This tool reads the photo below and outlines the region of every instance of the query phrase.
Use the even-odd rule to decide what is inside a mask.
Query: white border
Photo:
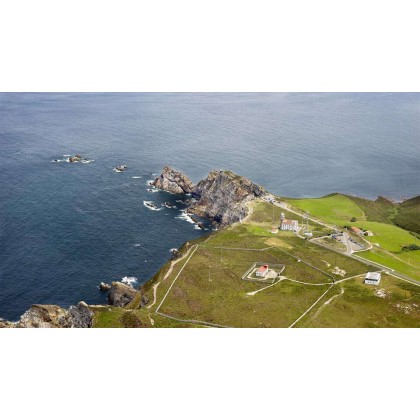
[[[3,0],[0,5],[0,91],[197,91],[420,91],[418,41],[419,33],[417,1],[361,0],[344,1],[326,0],[267,1],[231,0],[200,1],[195,0],[109,1]],[[268,419],[283,416],[288,419],[309,418],[335,419],[412,417],[418,389],[413,382],[420,372],[415,357],[418,347],[417,330],[244,330],[174,329],[170,330],[66,331],[13,330],[0,332],[2,414],[7,418],[62,419],[85,417],[105,419],[131,417],[199,419],[215,418]]]
[[[1,46],[0,91],[138,91],[142,92],[219,91],[305,92],[310,91],[420,91],[418,41],[420,33],[416,0],[356,0],[348,1],[326,0],[299,0],[293,1],[271,0],[216,0],[208,1],[186,0],[156,0],[152,1],[130,0],[63,0],[4,0],[0,7],[0,34]]]

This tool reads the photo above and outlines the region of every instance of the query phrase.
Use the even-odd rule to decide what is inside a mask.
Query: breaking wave
[[[181,214],[178,216],[176,216],[177,219],[181,219],[186,221],[192,224],[198,225],[197,224],[188,214],[185,210],[181,210]]]
[[[137,283],[138,279],[136,277],[132,277],[126,276],[121,279],[121,282],[129,285],[134,285],[132,284]]]

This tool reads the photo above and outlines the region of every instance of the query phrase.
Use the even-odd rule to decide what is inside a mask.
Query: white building
[[[296,220],[285,219],[281,221],[281,227],[280,225],[281,230],[286,231],[297,231],[298,229],[298,221]]]
[[[264,265],[260,267],[256,270],[256,276],[261,277],[265,277],[267,275],[269,267],[267,266],[269,265]]]
[[[366,284],[375,285],[379,285],[381,278],[381,273],[377,272],[368,272],[365,278],[364,283]]]

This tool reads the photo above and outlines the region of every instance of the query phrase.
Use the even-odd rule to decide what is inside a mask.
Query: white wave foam
[[[135,179],[140,179],[143,177],[139,176],[133,176],[130,178]]]
[[[155,181],[153,180],[147,180],[146,183],[146,185],[150,186],[154,185],[152,183]]]
[[[68,154],[64,154],[63,157],[69,157],[72,155]]]
[[[160,191],[157,189],[153,188],[151,189],[147,189],[148,192],[154,193]]]
[[[94,160],[92,159],[84,159],[80,162],[87,164],[88,163],[94,162]]]
[[[196,222],[189,216],[185,210],[181,210],[181,215],[175,217],[178,219],[181,219],[186,221],[192,224],[196,224]]]
[[[143,201],[143,205],[151,210],[158,211],[162,210],[160,209],[162,208],[158,208],[152,201]]]
[[[134,285],[132,284],[137,283],[138,279],[136,277],[132,277],[126,276],[121,279],[121,282],[129,285]]]
[[[135,246],[133,247],[140,247],[141,245],[141,243],[137,243],[133,245]]]

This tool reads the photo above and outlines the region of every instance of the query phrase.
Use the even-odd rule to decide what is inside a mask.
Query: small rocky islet
[[[76,154],[72,156],[66,155],[64,155],[65,159],[53,159],[52,163],[53,162],[56,163],[60,162],[75,163],[90,163],[94,161],[94,160],[90,158],[84,157],[80,154]]]

